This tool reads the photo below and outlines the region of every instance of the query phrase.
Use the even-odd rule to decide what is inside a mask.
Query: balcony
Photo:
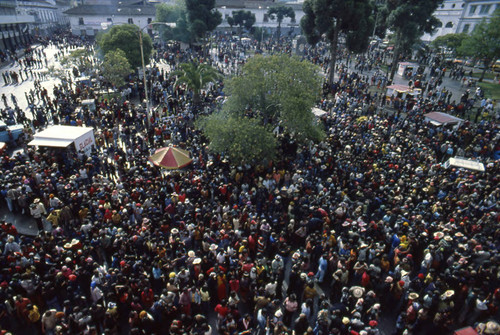
[[[34,16],[30,15],[0,15],[0,24],[7,24],[28,23],[33,23],[36,21],[35,20]]]

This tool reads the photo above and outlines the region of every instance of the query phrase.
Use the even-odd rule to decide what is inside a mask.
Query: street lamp
[[[139,37],[141,56],[143,74],[143,78],[145,94],[146,106],[146,111],[147,123],[148,129],[151,125],[150,116],[150,105],[148,96],[148,92],[146,76],[145,65],[143,47],[143,39],[142,34],[144,29],[156,24],[171,26],[175,25],[175,23],[159,22],[152,22],[144,27],[139,29]]]

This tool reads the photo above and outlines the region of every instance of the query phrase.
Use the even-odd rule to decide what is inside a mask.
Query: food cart
[[[27,145],[33,146],[66,148],[73,144],[77,152],[81,150],[89,155],[93,146],[95,146],[94,128],[70,126],[55,125],[44,130],[34,135],[34,139]]]

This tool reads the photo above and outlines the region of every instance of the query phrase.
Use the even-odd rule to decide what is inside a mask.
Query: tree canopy
[[[284,18],[287,17],[293,19],[295,19],[295,13],[292,7],[281,5],[277,5],[279,6],[274,6],[269,8],[267,12],[268,15],[271,20],[276,20],[278,24],[277,31],[277,35],[278,39],[280,38],[281,34],[281,22],[282,24]]]
[[[191,62],[192,63],[183,63],[179,65],[179,69],[171,73],[171,76],[177,77],[176,81],[176,85],[181,84],[185,84],[187,88],[193,90],[193,103],[197,106],[200,101],[200,95],[201,91],[208,83],[217,81],[222,78],[222,75],[218,72],[211,66],[207,64]]]
[[[450,49],[455,53],[461,45],[464,39],[466,39],[468,35],[465,33],[451,33],[449,34],[443,35],[438,37],[432,41],[431,46],[435,48],[440,48],[442,47]]]
[[[63,66],[67,66],[76,67],[80,73],[84,73],[88,75],[95,69],[94,65],[92,63],[93,52],[90,49],[77,49],[73,51],[67,56],[62,59],[61,63]]]
[[[184,0],[176,0],[173,4],[161,3],[156,6],[156,21],[159,22],[175,23],[175,27],[165,26],[157,26],[160,32],[163,40],[167,41],[172,40],[188,43],[193,42],[187,19],[187,14],[186,5]]]
[[[222,17],[220,12],[215,9],[215,0],[185,0],[186,2],[187,17],[189,25],[189,29],[192,35],[193,39],[197,40],[201,39],[205,37],[206,32],[213,31],[222,21]]]
[[[102,64],[101,71],[102,75],[107,82],[111,83],[115,87],[119,88],[125,85],[125,77],[131,73],[132,71],[131,67],[126,57],[125,53],[122,50],[118,49],[117,50],[108,52],[105,56]]]
[[[223,131],[216,127],[229,127],[228,122],[238,123],[239,127],[244,124],[252,128],[240,136],[233,136],[231,146],[213,145],[214,150],[218,148],[225,148],[216,152],[234,157],[250,157],[254,151],[263,157],[275,157],[275,142],[268,139],[273,136],[272,129],[280,128],[281,132],[296,141],[304,143],[310,140],[320,140],[324,138],[324,132],[318,124],[311,110],[320,97],[322,79],[318,67],[309,62],[285,55],[262,56],[258,55],[249,60],[242,68],[241,75],[231,78],[225,85],[225,92],[228,97],[222,108],[221,112],[209,116],[201,123],[201,127],[207,137],[211,139],[223,135],[229,138],[219,140],[224,143],[230,142],[230,134],[234,131],[229,129]],[[237,147],[242,152],[237,154],[226,151]],[[251,146],[245,136],[253,134]],[[238,143],[238,141],[247,141],[247,143]],[[216,122],[222,123],[215,127]]]
[[[231,27],[233,26],[237,26],[240,28],[240,32],[239,33],[241,39],[241,30],[243,28],[250,30],[256,21],[255,13],[254,15],[251,11],[239,10],[238,11],[234,11],[232,12],[232,16],[228,17],[228,23]]]
[[[410,51],[412,47],[424,33],[431,33],[437,26],[440,22],[433,14],[443,0],[421,0],[417,1],[411,0],[391,0],[386,2],[387,11],[389,14],[387,20],[387,27],[394,32],[395,42],[395,46],[393,60],[390,77],[392,79],[396,71],[399,60],[402,53]]]
[[[277,148],[277,140],[271,130],[270,125],[263,125],[258,119],[235,115],[222,111],[220,111],[208,117],[201,118],[197,123],[198,128],[200,128],[209,141],[209,149],[214,152],[227,156],[230,161],[234,163],[240,163],[244,162],[248,163],[265,161],[275,159]]]
[[[305,0],[303,5],[304,15],[301,20],[301,26],[304,33],[309,44],[314,45],[319,42],[323,33],[330,44],[330,69],[328,81],[330,85],[333,83],[337,53],[338,39],[340,33],[346,34],[346,47],[351,51],[357,53],[363,52],[369,47],[369,39],[374,25],[373,12],[373,3],[369,0]]]
[[[479,23],[468,37],[464,39],[458,50],[460,54],[471,56],[482,60],[485,66],[479,79],[479,81],[483,81],[486,69],[490,64],[492,60],[500,58],[500,9],[497,9],[489,22],[484,19]]]
[[[130,65],[131,65],[134,70],[142,65],[139,37],[139,29],[136,25],[129,24],[123,25],[112,26],[110,30],[97,36],[97,42],[101,50],[106,54],[111,51],[115,51],[119,49],[123,51]],[[152,50],[152,41],[149,35],[142,33],[144,57],[145,64],[149,64],[149,60]]]

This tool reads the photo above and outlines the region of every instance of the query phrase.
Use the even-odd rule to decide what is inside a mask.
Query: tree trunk
[[[394,50],[393,62],[392,62],[390,74],[389,78],[392,82],[393,80],[393,79],[397,69],[399,61],[399,58],[401,54],[401,44],[400,39],[401,37],[399,32],[397,32],[396,42]]]
[[[480,79],[479,77],[478,82],[482,82],[484,78],[485,74],[486,71],[489,64],[490,64],[490,60],[489,59],[485,59],[483,63],[484,67],[481,74]]]
[[[330,71],[328,79],[328,84],[330,87],[333,85],[335,72],[336,61],[338,45],[338,39],[340,23],[337,21],[336,25],[334,29],[333,35],[330,41]]]
[[[278,21],[277,34],[277,40],[278,40],[280,39],[281,31],[280,32],[281,28],[281,23],[282,22]]]

